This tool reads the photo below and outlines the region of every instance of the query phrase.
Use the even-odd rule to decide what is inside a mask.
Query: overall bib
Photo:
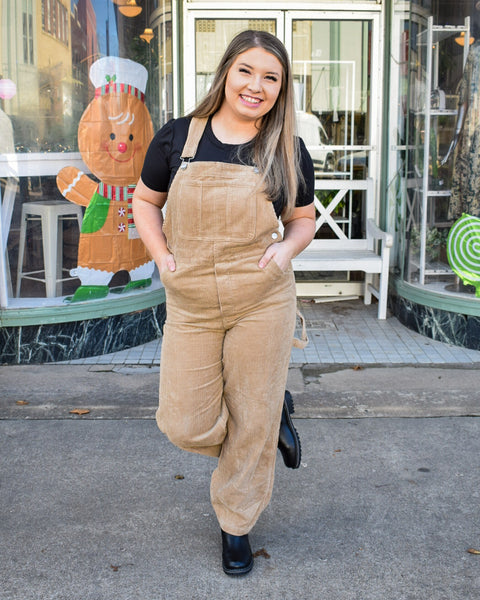
[[[268,246],[282,239],[273,205],[267,198],[260,182],[260,176],[254,167],[214,162],[192,162],[207,119],[192,119],[182,156],[183,162],[174,178],[168,196],[164,228],[168,246],[176,261],[176,271],[164,271],[161,276],[166,292],[167,315],[161,352],[159,408],[156,416],[159,427],[179,448],[219,458],[211,482],[211,500],[221,528],[232,535],[243,535],[248,533],[269,501],[272,492],[280,422],[296,316],[296,293],[292,266],[285,272],[272,259],[264,269],[258,268],[258,262]]]

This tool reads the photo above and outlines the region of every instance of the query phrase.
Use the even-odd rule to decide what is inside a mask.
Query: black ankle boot
[[[251,571],[253,564],[253,558],[247,534],[240,536],[231,535],[222,530],[222,544],[223,548],[222,557],[223,571],[229,575],[244,575]]]
[[[280,449],[285,465],[290,468],[295,469],[299,467],[301,462],[301,446],[299,437],[290,416],[294,411],[294,406],[292,397],[289,391],[286,389],[279,433],[278,448]]]

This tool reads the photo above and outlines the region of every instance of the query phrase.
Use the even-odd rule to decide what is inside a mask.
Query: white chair
[[[319,216],[315,225],[318,231],[323,224],[328,225],[336,239],[314,239],[305,250],[292,261],[294,271],[318,272],[361,271],[365,273],[363,286],[364,304],[370,304],[372,293],[378,300],[378,319],[385,319],[387,314],[388,281],[390,249],[393,244],[393,236],[379,229],[374,220],[374,195],[373,180],[369,178],[365,180],[316,180],[315,189],[334,191],[334,197],[325,208],[318,198],[314,200]],[[360,239],[349,239],[336,222],[334,215],[335,208],[350,190],[365,190],[365,236]],[[297,282],[297,296],[321,296],[324,284],[315,282]],[[374,283],[374,274],[378,282]]]
[[[18,178],[14,177],[7,177],[3,195],[0,188],[0,200],[1,206],[0,210],[1,232],[0,236],[1,240],[0,246],[4,256],[4,262],[0,267],[0,286],[5,289],[0,289],[0,303],[6,306],[8,302],[8,297],[13,297],[9,259],[7,245],[10,229],[13,211],[18,185]],[[5,298],[1,298],[2,295],[5,294]]]
[[[22,278],[44,282],[46,289],[46,297],[51,298],[61,295],[61,282],[72,279],[72,277],[62,277],[64,271],[69,271],[63,268],[63,220],[76,220],[80,230],[82,224],[83,214],[80,206],[62,200],[49,200],[45,201],[31,202],[24,203],[22,207],[16,289],[16,297],[20,296]],[[35,271],[23,271],[27,227],[29,221],[40,220],[42,229],[43,255],[43,269]]]

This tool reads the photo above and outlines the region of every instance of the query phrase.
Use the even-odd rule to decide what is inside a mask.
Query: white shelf
[[[428,190],[427,193],[428,197],[449,197],[452,195],[451,190]]]
[[[425,264],[425,268],[424,272],[425,276],[454,276],[455,274],[450,267],[450,266],[444,263],[435,261],[433,262],[428,262],[428,260]],[[419,269],[420,269],[420,262],[417,258],[417,260],[411,260],[411,265]]]
[[[439,267],[434,267],[426,268],[425,271],[425,275],[428,276],[441,275],[445,275],[454,276],[455,274],[450,268],[445,266],[446,267],[437,266]],[[441,264],[440,262],[439,265]]]
[[[428,112],[430,117],[447,116],[455,116],[459,113],[457,109],[430,109]],[[426,116],[426,113],[427,114],[425,110],[418,110],[416,111],[415,112],[415,116]]]
[[[459,113],[457,109],[432,109],[430,112],[430,116],[455,116]]]
[[[448,38],[455,34],[463,32],[468,33],[470,28],[466,25],[460,26],[451,26],[447,25],[443,26],[435,25],[431,27],[432,41],[435,44]],[[428,30],[424,30],[417,36],[417,40],[419,45],[426,45],[428,42]]]
[[[446,227],[444,222],[435,221],[435,200],[442,198],[449,198],[452,194],[451,189],[431,189],[431,178],[430,174],[433,160],[437,161],[438,157],[432,157],[430,143],[439,126],[438,117],[446,117],[452,119],[452,128],[459,113],[457,109],[443,108],[432,108],[431,93],[439,88],[439,70],[441,62],[441,42],[459,34],[463,32],[467,40],[470,36],[470,18],[466,17],[463,24],[459,26],[440,25],[433,25],[433,17],[428,17],[425,28],[417,37],[418,44],[422,46],[422,50],[419,54],[424,76],[423,85],[422,110],[415,113],[418,119],[417,126],[420,136],[420,130],[423,135],[423,139],[418,138],[419,147],[423,146],[422,166],[416,165],[423,174],[418,182],[414,200],[410,206],[410,223],[415,223],[419,231],[419,256],[417,261],[410,259],[411,265],[418,268],[419,284],[424,285],[426,277],[435,276],[455,275],[448,265],[437,262],[428,262],[427,235],[429,229],[439,227]],[[463,64],[465,64],[469,49],[467,44],[463,52]]]

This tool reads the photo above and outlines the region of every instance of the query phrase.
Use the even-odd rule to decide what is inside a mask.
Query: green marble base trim
[[[480,350],[480,317],[476,314],[469,314],[464,303],[443,302],[440,307],[434,306],[438,298],[432,302],[432,294],[418,294],[406,297],[405,288],[399,285],[397,293],[392,286],[389,298],[389,304],[393,314],[403,325],[416,332],[437,341],[474,350]],[[445,297],[440,294],[435,296],[441,296],[445,301]],[[455,310],[450,309],[453,305]]]
[[[68,322],[0,327],[0,364],[36,364],[76,360],[120,351],[152,341],[161,337],[166,316],[166,305],[162,303],[145,309],[98,318],[80,319]]]
[[[142,310],[156,306],[165,302],[165,290],[161,289],[149,291],[140,290],[127,296],[117,295],[99,300],[77,303],[69,303],[53,306],[0,309],[0,327],[11,327],[63,323],[109,317]]]
[[[441,310],[461,314],[475,316],[480,316],[480,299],[475,297],[474,295],[463,298],[435,291],[423,289],[419,287],[407,284],[399,279],[391,278],[391,285],[396,294],[414,303]]]

